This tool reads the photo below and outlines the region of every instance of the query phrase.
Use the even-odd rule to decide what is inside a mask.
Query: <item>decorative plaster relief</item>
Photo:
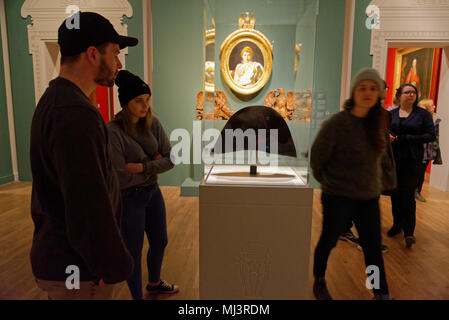
[[[415,0],[417,6],[429,6],[433,7],[438,6],[444,6],[448,7],[449,5],[448,1],[444,0]]]
[[[449,6],[448,0],[374,0],[369,4],[375,5],[379,7],[386,8],[393,8],[408,9],[419,6],[420,7],[430,7],[441,6],[445,7]]]
[[[375,0],[370,3],[378,6],[380,10],[380,29],[373,30],[371,36],[371,53],[373,56],[373,67],[380,71],[383,76],[386,70],[388,50],[389,44],[399,47],[445,47],[449,46],[449,0]],[[448,190],[448,167],[446,163],[436,168],[432,168],[430,181],[430,185],[444,190]],[[446,91],[440,89],[439,101],[443,101],[447,100],[447,96]],[[439,141],[443,152],[448,148],[447,140],[443,139]],[[439,109],[441,115],[447,115],[447,111],[443,109]],[[445,60],[443,58],[443,69]]]
[[[75,5],[82,11],[98,12],[110,20],[117,32],[122,35],[127,35],[127,25],[123,24],[123,16],[132,17],[133,13],[132,5],[126,0],[26,0],[22,6],[20,15],[24,18],[31,17],[31,25],[28,25],[28,38],[29,52],[33,57],[33,64],[36,105],[49,83],[59,72],[59,59],[60,61],[59,47],[57,43],[57,31],[64,19],[71,15],[66,12],[66,8]],[[125,68],[125,56],[128,52],[126,48],[121,51],[119,58]]]
[[[388,44],[392,42],[403,42],[406,47],[407,43],[420,42],[449,42],[449,0],[401,0],[389,1],[381,0],[373,0],[371,4],[378,6],[381,14],[380,29],[376,29],[372,30],[371,39],[371,48],[370,52],[373,56],[373,67],[379,70],[381,74],[385,73],[388,48]]]

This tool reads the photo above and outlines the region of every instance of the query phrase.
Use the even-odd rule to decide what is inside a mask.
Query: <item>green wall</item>
[[[319,0],[319,12],[317,24],[317,30],[315,54],[315,75],[314,80],[315,98],[318,93],[325,95],[326,111],[333,114],[339,111],[340,107],[340,94],[344,32],[345,8],[345,0]]]
[[[304,1],[304,9],[298,12],[296,32],[296,43],[300,43],[302,44],[300,53],[298,55],[298,65],[296,74],[294,76],[295,78],[294,91],[300,91],[308,89],[312,89],[313,85],[314,71],[314,63],[310,63],[315,60],[315,51],[316,29],[317,25],[316,16],[316,8],[317,6],[313,0]]]
[[[183,128],[192,133],[192,122],[195,118],[196,95],[202,89],[203,65],[203,39],[204,35],[203,24],[203,0],[152,0],[153,28],[153,97],[155,114],[161,121],[168,135],[175,129]],[[158,182],[162,185],[181,185],[187,177],[191,175],[191,165],[179,165],[161,176]]]
[[[18,161],[19,179],[22,181],[31,181],[31,172],[29,158],[30,125],[35,107],[34,86],[32,57],[29,53],[27,26],[30,22],[30,18],[26,19],[22,18],[20,12],[24,0],[6,0],[6,10],[8,34],[12,89],[15,122],[16,140]]]
[[[144,77],[144,71],[143,46],[144,42],[143,35],[143,7],[142,0],[127,0],[131,5],[133,9],[133,16],[130,18],[124,17],[122,22],[128,26],[128,35],[139,39],[139,42],[137,46],[128,48],[128,54],[126,57],[126,68],[143,79]]]
[[[20,181],[32,181],[29,157],[30,129],[32,117],[35,109],[34,84],[32,58],[29,52],[27,29],[27,25],[31,23],[30,18],[22,19],[20,12],[24,0],[6,0],[6,10],[12,80],[12,87],[14,110],[16,134],[19,174]],[[133,8],[134,16],[130,19],[124,18],[124,23],[128,24],[128,34],[138,37],[140,44],[134,48],[129,48],[129,53],[127,57],[127,68],[143,77],[144,70],[143,63],[143,55],[142,0],[128,0]]]
[[[368,5],[370,4],[371,0],[357,0],[355,8],[353,48],[352,56],[352,60],[351,79],[360,69],[368,67],[372,67],[372,57],[370,54],[371,31],[366,28],[365,23],[367,18],[365,10]]]
[[[314,104],[312,113],[311,134],[310,146],[313,142],[313,140],[323,121],[340,110],[340,92],[341,82],[342,60],[344,36],[345,8],[345,0],[320,0],[316,34],[314,92]],[[319,185],[310,172],[311,183],[314,188],[318,188]]]
[[[5,78],[3,60],[3,52],[2,43],[0,40],[0,185],[6,183],[10,182],[14,180],[12,169],[11,156],[9,134],[9,129],[7,111],[6,99],[5,82]]]

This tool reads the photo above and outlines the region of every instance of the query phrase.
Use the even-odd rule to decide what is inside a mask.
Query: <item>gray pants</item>
[[[104,287],[100,287],[96,285],[93,281],[80,281],[80,289],[69,290],[66,286],[65,281],[52,281],[36,279],[37,286],[48,294],[49,300],[112,300],[114,295],[114,291],[115,285],[108,285]]]

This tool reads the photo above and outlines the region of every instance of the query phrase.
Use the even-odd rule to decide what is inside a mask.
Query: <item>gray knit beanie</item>
[[[377,70],[372,68],[366,68],[361,70],[360,70],[352,80],[351,83],[351,97],[352,95],[354,90],[357,85],[361,82],[365,80],[370,80],[374,81],[377,85],[379,89],[379,94],[381,99],[385,99],[386,95],[385,84],[384,80],[381,78]]]

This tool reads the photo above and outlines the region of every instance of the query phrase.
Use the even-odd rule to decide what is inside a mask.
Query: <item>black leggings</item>
[[[349,221],[354,221],[359,237],[360,243],[364,253],[366,266],[377,266],[379,269],[379,288],[374,288],[373,291],[380,294],[388,294],[388,287],[386,281],[385,272],[381,248],[381,237],[379,199],[379,197],[369,200],[359,200],[327,194],[322,192],[323,217],[322,232],[314,254],[314,274],[315,278],[325,276],[328,258],[332,249],[335,247],[339,237],[348,225]]]
[[[426,163],[422,163],[421,165],[421,169],[420,176],[419,176],[417,189],[418,193],[421,193],[422,189],[423,182],[424,184],[426,170],[430,161],[426,161]]]
[[[404,233],[404,236],[413,236],[416,224],[416,206],[415,193],[422,170],[422,164],[412,160],[396,160],[396,167],[398,184],[397,188],[391,197],[393,218],[393,227],[397,229],[403,229]]]

